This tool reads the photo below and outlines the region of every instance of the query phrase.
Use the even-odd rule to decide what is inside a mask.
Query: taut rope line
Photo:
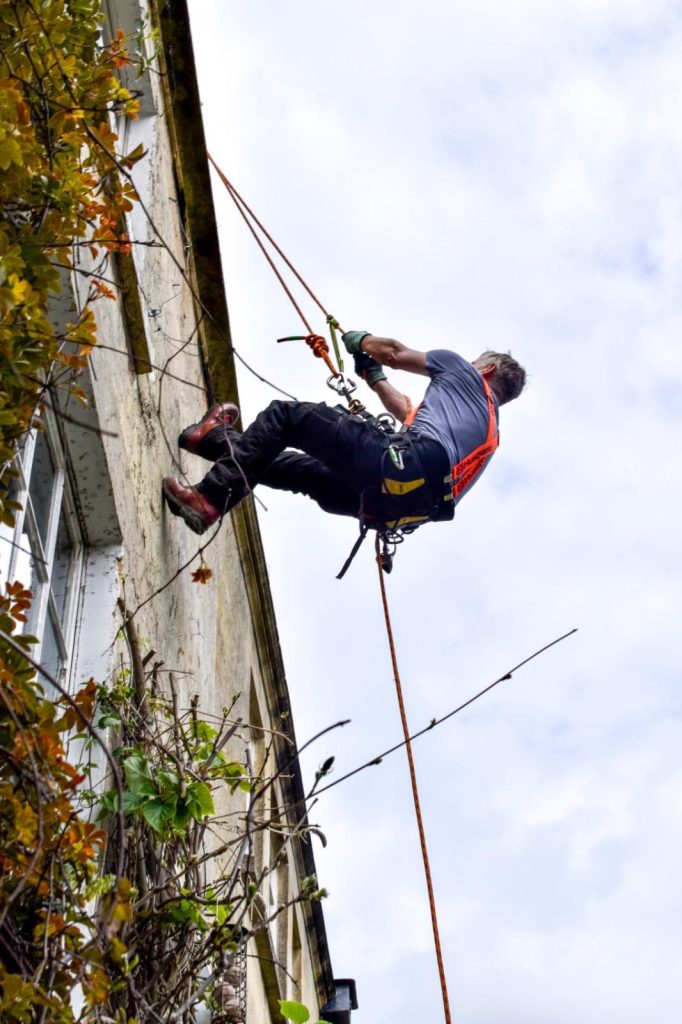
[[[446,1024],[451,1024],[451,1014],[437,918],[436,906],[425,835],[409,729],[407,720],[388,604],[383,572],[381,564],[380,538],[377,533],[375,548],[386,627],[397,694],[409,766],[413,797],[421,848],[428,895],[434,941],[439,973]]]
[[[328,311],[250,207],[218,166],[211,154],[207,153],[208,159],[213,166],[234,202],[273,270],[310,334],[314,333],[307,320],[301,311],[292,294],[258,236],[251,221],[255,224],[323,314],[327,320],[332,319]]]

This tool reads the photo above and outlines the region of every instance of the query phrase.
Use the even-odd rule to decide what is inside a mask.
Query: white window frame
[[[45,666],[62,686],[69,687],[73,659],[76,624],[81,604],[82,581],[85,564],[85,541],[66,467],[65,456],[55,417],[46,411],[41,432],[50,454],[54,471],[49,497],[49,507],[44,541],[40,534],[36,511],[30,489],[39,432],[32,429],[14,461],[18,472],[15,488],[16,499],[23,507],[17,512],[14,528],[3,526],[0,530],[0,544],[10,552],[0,551],[0,565],[6,577],[1,582],[12,581],[18,576],[24,587],[30,587],[33,575],[40,581],[40,593],[34,597],[25,627],[26,632],[37,637],[38,641],[31,652],[36,661],[42,662],[47,629],[51,624],[60,665]],[[62,513],[71,544],[67,577],[62,583],[65,593],[63,614],[59,615],[53,587],[58,534]],[[23,578],[29,565],[30,578]]]

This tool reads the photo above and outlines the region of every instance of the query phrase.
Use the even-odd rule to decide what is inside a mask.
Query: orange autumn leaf
[[[213,577],[213,572],[209,567],[202,565],[192,572],[192,581],[196,583],[205,584]]]

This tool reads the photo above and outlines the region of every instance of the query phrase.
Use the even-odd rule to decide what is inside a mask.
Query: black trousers
[[[377,486],[380,479],[386,443],[380,431],[360,418],[327,404],[274,400],[242,434],[221,428],[213,430],[202,444],[201,453],[217,461],[197,488],[217,508],[227,511],[259,484],[306,495],[316,501],[324,511],[334,514],[356,517],[360,514],[363,490]]]
[[[214,466],[196,488],[215,506],[225,514],[258,484],[306,495],[316,501],[324,511],[344,516],[389,519],[403,515],[424,514],[437,519],[452,519],[452,503],[443,503],[444,480],[449,471],[448,454],[439,442],[412,434],[388,435],[366,420],[341,408],[319,403],[274,400],[241,435],[232,430],[217,428],[204,439],[200,453],[215,460]],[[398,483],[423,479],[423,485],[396,498],[381,494],[386,475]],[[400,467],[387,462],[389,444],[400,448]]]

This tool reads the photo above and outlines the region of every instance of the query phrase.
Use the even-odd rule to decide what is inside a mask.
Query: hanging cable
[[[451,1024],[451,1016],[443,958],[440,940],[435,900],[419,796],[418,787],[412,749],[399,672],[382,566],[382,557],[380,548],[381,540],[377,533],[375,544],[375,548],[386,627],[403,730],[410,774],[414,804],[418,828],[428,894],[433,934],[442,994],[444,1013],[446,1024]]]

